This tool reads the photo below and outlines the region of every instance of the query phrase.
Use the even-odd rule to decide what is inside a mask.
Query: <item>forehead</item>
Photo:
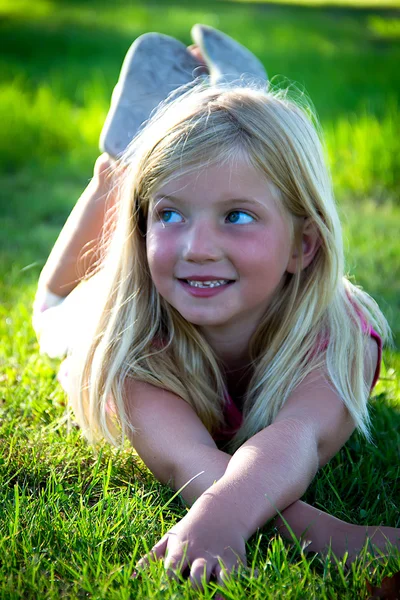
[[[245,160],[240,159],[224,163],[215,163],[193,169],[188,172],[184,170],[178,172],[161,185],[153,194],[153,201],[158,201],[166,196],[181,200],[189,201],[215,202],[233,199],[253,200],[264,203],[267,205],[272,203],[276,205],[282,204],[278,201],[278,191],[262,172],[254,167]]]

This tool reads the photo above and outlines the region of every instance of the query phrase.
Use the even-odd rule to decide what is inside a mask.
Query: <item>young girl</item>
[[[245,543],[258,528],[280,513],[275,526],[291,540],[291,532],[310,541],[309,550],[325,551],[330,544],[335,555],[353,560],[368,539],[383,551],[389,541],[399,549],[399,529],[353,526],[299,501],[319,469],[336,454],[356,428],[369,436],[368,396],[379,375],[382,341],[388,337],[388,325],[372,298],[345,279],[341,231],[321,142],[307,114],[281,92],[234,85],[208,85],[204,82],[160,108],[125,153],[116,191],[109,179],[110,161],[105,155],[96,162],[95,176],[80,204],[77,229],[95,242],[91,263],[98,259],[97,273],[68,296],[70,308],[62,313],[70,328],[80,312],[80,324],[71,344],[68,368],[68,392],[77,419],[89,440],[104,438],[115,444],[125,435],[151,471],[162,482],[182,491],[183,498],[192,506],[186,516],[166,534],[138,564],[141,569],[153,558],[163,558],[167,570],[187,572],[194,585],[215,576],[218,581],[246,560]],[[70,246],[42,273],[41,284],[57,295],[74,288],[71,277],[79,253]],[[106,199],[112,207],[103,229],[104,247],[100,253],[99,223],[104,220]]]

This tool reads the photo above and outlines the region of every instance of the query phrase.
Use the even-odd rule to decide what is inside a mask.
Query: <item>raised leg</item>
[[[117,183],[113,175],[114,164],[107,154],[102,154],[95,163],[93,178],[77,202],[66,222],[56,242],[40,275],[38,289],[45,289],[58,296],[65,297],[72,291],[83,277],[93,271],[101,256],[102,239],[112,227],[112,220],[115,208],[115,203],[117,192]]]
[[[119,156],[153,109],[173,90],[192,81],[193,71],[204,63],[197,48],[193,47],[188,51],[182,43],[168,36],[152,33],[141,36],[131,46],[124,61],[119,81],[113,94],[111,105],[101,136],[101,146],[114,151],[112,156]],[[83,276],[91,273],[101,257],[101,240],[105,233],[104,226],[109,227],[115,198],[114,164],[108,154],[103,153],[96,162],[94,170],[94,177],[78,201],[62,230],[53,248],[39,279],[38,293],[34,305],[34,313],[59,302],[61,297],[66,297],[76,286]]]

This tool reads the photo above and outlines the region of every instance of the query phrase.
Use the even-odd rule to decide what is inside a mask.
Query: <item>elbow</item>
[[[175,489],[175,477],[173,468],[169,465],[164,465],[158,464],[151,469],[150,469],[155,478],[162,484],[168,486],[173,489]]]
[[[136,454],[157,480],[164,485],[167,485],[173,488],[174,474],[174,465],[168,458],[148,447],[142,447],[138,448],[133,445]]]
[[[320,454],[319,441],[314,428],[310,425],[306,424],[304,428],[304,440],[303,444],[305,455],[304,459],[307,466],[308,464],[307,475],[307,481],[304,492],[305,491],[314,478],[319,469],[321,457]]]

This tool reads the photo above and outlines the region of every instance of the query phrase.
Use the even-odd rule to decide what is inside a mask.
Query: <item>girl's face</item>
[[[273,196],[266,177],[244,161],[232,165],[213,165],[190,174],[179,175],[172,181],[161,187],[150,202],[147,229],[147,257],[152,279],[160,295],[188,321],[199,326],[205,332],[219,331],[220,333],[253,332],[293,259],[291,218],[283,214]]]

